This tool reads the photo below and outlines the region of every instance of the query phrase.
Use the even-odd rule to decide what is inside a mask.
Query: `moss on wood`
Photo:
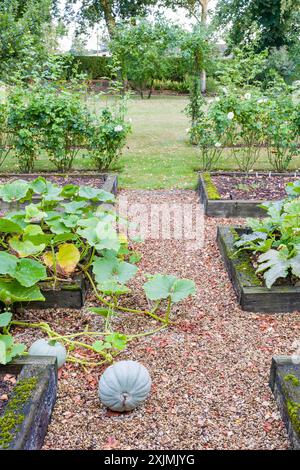
[[[35,377],[20,379],[14,388],[12,397],[9,401],[2,416],[0,416],[0,448],[4,449],[8,448],[10,443],[13,439],[24,420],[26,416],[20,412],[30,397],[37,383],[37,378]]]
[[[208,199],[213,200],[219,200],[222,198],[221,197],[215,185],[212,180],[211,176],[209,173],[205,173],[202,175],[205,183],[206,191],[207,193]]]

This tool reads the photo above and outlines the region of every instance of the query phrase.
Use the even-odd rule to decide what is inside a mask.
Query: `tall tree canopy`
[[[242,44],[251,41],[254,37],[258,37],[257,44],[258,50],[277,48],[293,43],[299,40],[300,26],[300,0],[219,0],[216,8],[215,19],[216,24],[222,29],[227,29],[229,32],[229,40],[231,44],[236,45]]]
[[[79,3],[77,0],[66,0],[66,6],[65,15],[67,19],[69,18],[76,19],[82,30],[83,30],[87,27],[92,27],[99,23],[103,19],[105,22],[110,36],[112,36],[118,19],[128,19],[137,16],[144,15],[148,10],[148,8],[157,4],[157,0],[82,0],[80,8],[76,14],[74,11],[74,5]]]

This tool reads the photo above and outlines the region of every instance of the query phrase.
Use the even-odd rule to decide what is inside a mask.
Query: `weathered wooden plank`
[[[55,357],[48,357],[28,356],[25,358],[20,358],[5,366],[0,366],[0,372],[5,374],[8,373],[18,374],[17,385],[13,390],[7,405],[15,402],[14,406],[15,426],[10,425],[9,432],[0,443],[0,450],[37,450],[41,448],[46,434],[52,411],[56,400],[57,388],[57,363]],[[23,387],[27,387],[28,393],[24,396],[21,391]],[[5,411],[1,418],[5,420]],[[30,390],[28,387],[30,383]]]
[[[205,181],[202,175],[200,173],[198,188],[200,198],[200,202],[204,205],[205,213],[208,217],[231,218],[262,217],[266,216],[266,212],[258,205],[265,203],[265,200],[225,200],[219,199],[217,200],[209,199]],[[211,172],[210,175],[246,176],[246,173],[232,172],[224,173],[222,172]],[[295,174],[286,174],[270,173],[275,176],[295,176]],[[267,173],[256,173],[259,175],[270,175]]]
[[[272,361],[269,384],[279,409],[282,419],[285,424],[292,450],[300,450],[300,364],[295,364],[292,360],[292,358],[287,356],[274,356]]]

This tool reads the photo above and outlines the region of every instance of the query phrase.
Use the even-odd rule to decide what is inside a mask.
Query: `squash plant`
[[[287,282],[294,283],[298,282],[300,277],[300,180],[293,183],[289,183],[286,188],[289,197],[281,201],[265,203],[260,206],[267,211],[268,216],[264,219],[247,219],[247,225],[252,229],[251,233],[244,234],[235,242],[235,246],[240,250],[245,250],[253,253],[255,257],[258,266],[256,271],[258,274],[262,273],[266,285],[269,289],[279,280],[288,278]]]
[[[128,240],[118,232],[117,225],[120,219],[119,215],[108,206],[99,203],[112,203],[115,199],[113,195],[101,189],[71,184],[61,187],[40,177],[32,181],[18,180],[0,186],[0,199],[13,204],[13,210],[8,211],[0,220],[0,300],[5,307],[4,334],[8,334],[12,326],[39,328],[53,340],[62,342],[71,351],[77,348],[82,348],[100,356],[106,361],[111,361],[113,356],[125,347],[128,341],[148,333],[142,333],[128,337],[112,330],[110,319],[119,312],[147,315],[160,322],[164,328],[169,322],[172,305],[182,300],[195,292],[194,282],[187,280],[179,280],[173,276],[153,275],[144,285],[144,291],[151,307],[147,310],[132,309],[123,305],[122,298],[131,292],[127,284],[136,275],[138,255],[131,249]],[[15,302],[44,301],[39,282],[48,281],[56,290],[57,284],[69,281],[75,273],[80,273],[88,279],[101,306],[90,309],[94,314],[101,315],[104,319],[105,330],[101,332],[86,331],[72,335],[59,335],[44,323],[28,323],[14,320],[7,315]],[[85,364],[90,361],[69,355],[68,360]],[[77,340],[82,336],[86,342]]]

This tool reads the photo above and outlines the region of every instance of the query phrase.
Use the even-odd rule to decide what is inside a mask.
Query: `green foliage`
[[[178,29],[164,19],[159,18],[152,22],[137,17],[135,24],[124,22],[119,24],[110,42],[109,46],[114,58],[120,65],[124,83],[130,80],[134,87],[138,89],[143,99],[144,96],[143,91],[150,82],[150,90],[148,98],[150,98],[155,79],[163,79],[168,77],[170,63],[169,58],[177,41]]]
[[[1,335],[0,333],[0,364],[4,365],[12,361],[13,358],[22,354],[25,350],[25,345],[24,345],[20,343],[15,344],[14,339],[11,335]]]
[[[125,122],[122,111],[122,107],[111,110],[107,108],[102,111],[89,142],[90,148],[90,154],[98,170],[105,170],[111,168],[116,162],[126,141],[126,138],[131,128],[129,123]]]
[[[114,196],[100,189],[69,184],[64,187],[60,187],[40,177],[33,181],[22,181],[22,191],[17,191],[20,181],[0,185],[0,198],[7,197],[13,202],[26,199],[27,206],[17,211],[10,211],[0,218],[0,243],[2,247],[0,254],[0,301],[8,308],[16,302],[44,301],[40,289],[42,281],[47,281],[47,288],[51,287],[55,289],[58,282],[71,279],[74,274],[79,272],[88,279],[101,306],[91,309],[94,313],[103,317],[105,324],[105,332],[84,332],[66,336],[57,334],[45,323],[30,324],[26,322],[13,320],[10,312],[6,311],[0,315],[0,326],[3,330],[5,340],[0,335],[0,362],[8,361],[15,355],[23,352],[22,346],[12,346],[13,339],[8,333],[13,325],[39,328],[48,335],[51,341],[59,341],[68,347],[70,353],[79,347],[100,355],[104,362],[112,360],[113,356],[125,348],[130,337],[112,330],[109,319],[120,311],[145,314],[165,325],[169,323],[171,304],[182,300],[196,291],[193,281],[177,279],[173,276],[153,275],[144,288],[149,300],[159,300],[152,309],[144,311],[121,306],[121,297],[131,291],[126,285],[137,274],[137,267],[132,263],[140,260],[130,247],[126,236],[119,234],[117,224],[120,216],[107,206],[98,206],[103,202],[114,202]],[[98,365],[99,363],[81,359],[76,355],[68,355],[68,360],[86,365]],[[158,308],[163,311],[160,301],[168,298],[168,303],[164,316],[157,315]],[[93,339],[94,343],[75,340],[80,335]],[[33,199],[38,194],[41,201],[33,205]]]
[[[260,157],[262,148],[266,146],[269,163],[275,171],[280,172],[287,170],[293,158],[299,154],[298,140],[299,130],[299,109],[285,85],[283,89],[271,88],[263,93],[259,88],[249,87],[241,94],[238,90],[230,91],[224,87],[224,92],[211,103],[205,115],[202,109],[198,111],[200,117],[195,125],[189,131],[192,142],[199,145],[201,152],[201,170],[212,170],[218,162],[220,157],[221,147],[227,147],[239,170],[247,172],[254,168]]]
[[[268,217],[262,220],[249,219],[248,224],[253,231],[249,234],[244,234],[236,241],[235,246],[240,250],[250,251],[257,255],[257,262],[258,264],[257,273],[262,273],[267,287],[270,288],[280,279],[289,277],[291,282],[300,278],[300,239],[299,235],[300,229],[300,199],[298,195],[292,199],[288,198],[283,201],[279,202],[265,204],[260,206],[267,211]],[[290,185],[288,191],[292,194]],[[299,181],[296,187],[299,188]]]
[[[22,172],[28,173],[33,171],[37,159],[41,153],[45,153],[56,169],[61,172],[67,172],[71,170],[75,159],[81,149],[85,149],[86,155],[90,155],[94,160],[98,170],[105,170],[115,163],[125,143],[130,127],[125,121],[125,115],[126,109],[124,99],[116,102],[113,108],[107,108],[103,110],[101,115],[97,116],[91,113],[83,102],[80,92],[64,88],[59,90],[54,84],[42,84],[38,82],[27,89],[17,87],[9,94],[6,109],[7,130],[13,137],[14,150],[19,162],[19,167]],[[14,196],[9,194],[10,190],[8,186],[7,201]],[[16,189],[18,195],[22,190],[23,186],[20,182],[20,189]]]
[[[298,0],[293,1],[277,0],[218,0],[215,16],[215,23],[222,29],[226,28],[229,32],[229,42],[235,45],[243,44],[251,41],[255,36],[258,37],[257,50],[260,51],[274,47],[278,48],[284,45],[299,41],[298,40],[300,24],[299,19],[299,8],[300,4]]]
[[[268,52],[265,50],[259,53],[255,49],[255,43],[249,43],[251,44],[246,44],[241,47],[235,47],[232,51],[232,57],[217,62],[217,69],[215,73],[221,84],[234,91],[238,88],[243,88],[246,86],[250,85],[254,86],[258,84],[258,78],[267,65]]]
[[[179,279],[174,276],[157,274],[150,277],[150,280],[145,283],[143,287],[147,297],[151,300],[154,301],[165,299],[170,299],[171,303],[176,303],[183,300],[187,297],[195,294],[195,285],[193,281],[185,279]]]
[[[73,60],[73,64],[76,64],[78,72],[86,74],[87,78],[93,80],[103,78],[112,78],[111,63],[111,57],[93,56],[80,56],[76,55]]]
[[[27,79],[38,71],[43,63],[47,60],[50,31],[52,0],[46,0],[39,1],[35,0],[31,0],[24,2],[17,0],[3,0],[0,5],[0,77],[10,83],[16,79]]]

